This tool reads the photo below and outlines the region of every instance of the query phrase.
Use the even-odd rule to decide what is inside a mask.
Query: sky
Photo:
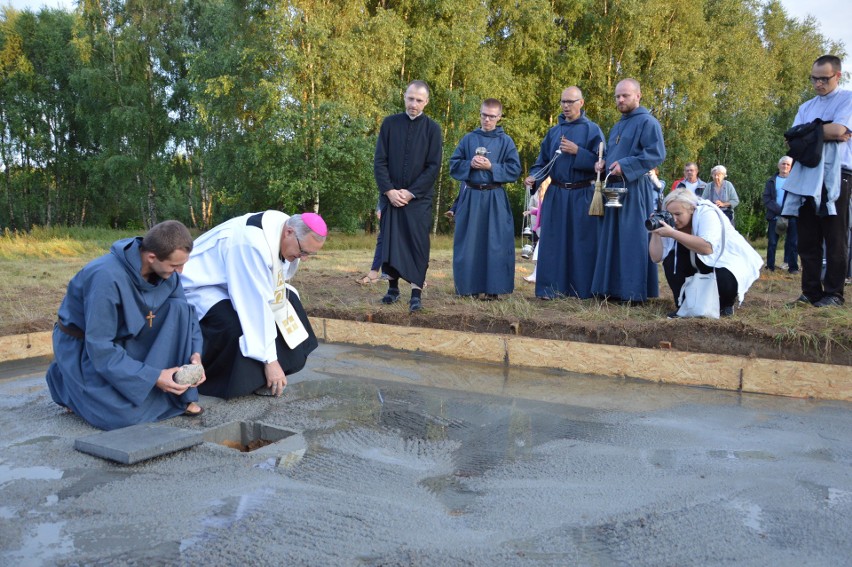
[[[851,61],[844,61],[844,67],[852,68],[852,1],[848,0],[781,0],[789,15],[802,21],[809,15],[813,15],[821,26],[823,35],[837,41],[842,41],[847,52],[846,59]],[[72,9],[74,5],[74,0],[0,0],[0,5],[10,5],[18,9],[29,8],[36,11],[43,6]]]

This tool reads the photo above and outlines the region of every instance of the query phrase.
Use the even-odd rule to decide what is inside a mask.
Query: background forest
[[[685,161],[698,161],[703,180],[713,165],[725,164],[742,200],[737,212],[738,229],[753,238],[764,233],[761,189],[784,150],[783,135],[801,102],[812,96],[808,78],[812,60],[824,53],[845,54],[820,34],[815,21],[791,19],[778,1],[719,0],[80,0],[76,10],[0,11],[0,227],[16,230],[59,225],[143,228],[168,217],[203,230],[230,216],[273,207],[286,211],[319,210],[334,228],[350,233],[373,226],[377,195],[371,169],[375,138],[383,116],[402,110],[402,92],[409,79],[425,79],[433,89],[427,112],[443,127],[445,162],[464,133],[478,126],[478,107],[484,97],[499,97],[505,104],[503,127],[516,140],[526,175],[546,131],[558,119],[560,90],[574,83],[584,90],[587,115],[607,132],[619,116],[612,97],[616,81],[632,75],[642,83],[643,102],[662,123],[668,154],[660,175],[668,183],[680,176]],[[442,215],[458,191],[445,166],[436,186],[435,231],[448,231]],[[523,206],[524,187],[518,182],[509,188],[517,214]]]

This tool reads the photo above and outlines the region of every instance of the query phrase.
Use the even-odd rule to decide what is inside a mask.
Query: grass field
[[[374,235],[332,235],[318,257],[303,262],[295,281],[310,314],[371,321],[375,315],[390,323],[431,327],[468,329],[478,332],[508,332],[512,321],[523,321],[545,335],[591,341],[642,345],[655,344],[655,336],[674,337],[691,350],[740,353],[786,357],[785,348],[803,352],[806,359],[842,362],[852,359],[852,311],[848,307],[823,309],[786,307],[800,292],[800,280],[782,271],[765,272],[748,293],[743,307],[731,318],[718,321],[680,321],[674,326],[664,316],[675,307],[662,273],[660,296],[641,305],[623,305],[595,299],[546,301],[535,299],[533,286],[524,283],[521,277],[530,273],[533,264],[517,257],[515,293],[495,302],[482,302],[455,296],[452,275],[452,239],[448,236],[434,237],[422,313],[410,317],[403,302],[389,307],[378,304],[383,291],[382,284],[359,286],[354,281],[368,270],[375,241]],[[0,240],[0,268],[5,277],[0,282],[0,335],[51,329],[68,281],[87,261],[107,252],[112,242],[133,233],[103,229],[62,229],[39,229],[27,234],[3,234]]]

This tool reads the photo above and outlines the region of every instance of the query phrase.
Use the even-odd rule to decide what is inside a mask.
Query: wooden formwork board
[[[582,374],[634,378],[656,382],[709,387],[727,390],[819,399],[852,401],[852,367],[815,363],[685,352],[669,349],[650,349],[532,338],[511,335],[485,334],[319,318],[310,320],[318,338],[328,342],[388,347],[407,351],[428,353],[451,358],[524,367],[558,369]],[[0,337],[0,362],[45,356],[52,354],[51,331]]]
[[[556,369],[591,375],[627,377],[657,382],[796,397],[852,401],[852,367],[826,364],[677,351],[672,349],[652,349],[522,337],[511,335],[481,334],[329,319],[311,320],[317,336],[331,342],[378,346],[442,355],[451,358],[506,364],[511,366]]]

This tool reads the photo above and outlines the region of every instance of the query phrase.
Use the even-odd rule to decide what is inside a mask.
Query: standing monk
[[[653,211],[651,206],[655,188],[647,173],[662,163],[666,154],[660,123],[640,103],[640,85],[635,79],[629,78],[618,82],[615,91],[616,107],[622,115],[610,132],[605,161],[596,163],[596,170],[609,172],[609,185],[624,183],[628,190],[621,208],[606,208],[591,289],[593,294],[623,301],[641,302],[659,295],[658,272],[647,253],[649,235],[643,223]]]
[[[69,409],[97,428],[108,430],[160,420],[183,414],[198,416],[204,411],[197,404],[198,392],[195,387],[178,384],[172,379],[180,364],[201,364],[202,336],[194,309],[186,300],[179,276],[193,246],[192,237],[184,225],[177,221],[166,221],[152,227],[145,236],[120,240],[112,245],[110,253],[92,261],[71,279],[59,311],[53,334],[54,361],[47,371],[46,378],[52,398],[58,404]]]
[[[590,289],[601,223],[599,217],[588,215],[594,192],[595,161],[603,135],[600,127],[585,117],[583,95],[578,87],[572,86],[562,92],[560,102],[562,110],[558,125],[551,128],[542,143],[539,156],[524,183],[531,187],[536,183],[536,175],[554,156],[557,150],[562,151],[550,170],[551,183],[546,203],[539,212],[541,231],[536,272],[536,296],[549,299],[560,296],[591,297]]]
[[[374,174],[380,195],[379,206],[381,211],[380,228],[382,236],[382,269],[389,277],[389,288],[381,303],[392,304],[400,299],[399,278],[408,281],[412,287],[409,309],[414,313],[422,308],[421,294],[429,261],[430,245],[429,234],[432,218],[434,183],[439,173],[442,156],[442,139],[440,127],[422,112],[429,100],[429,87],[424,81],[412,81],[407,87],[404,97],[406,112],[385,117],[379,132],[374,159]]]
[[[480,113],[480,128],[464,136],[450,159],[450,175],[463,183],[466,188],[460,192],[455,211],[453,270],[456,293],[463,296],[485,294],[485,299],[496,299],[498,295],[512,293],[514,286],[515,246],[514,237],[514,223],[508,197],[502,184],[516,181],[521,171],[519,155],[513,140],[497,125],[502,116],[502,102],[492,98],[482,102]]]

